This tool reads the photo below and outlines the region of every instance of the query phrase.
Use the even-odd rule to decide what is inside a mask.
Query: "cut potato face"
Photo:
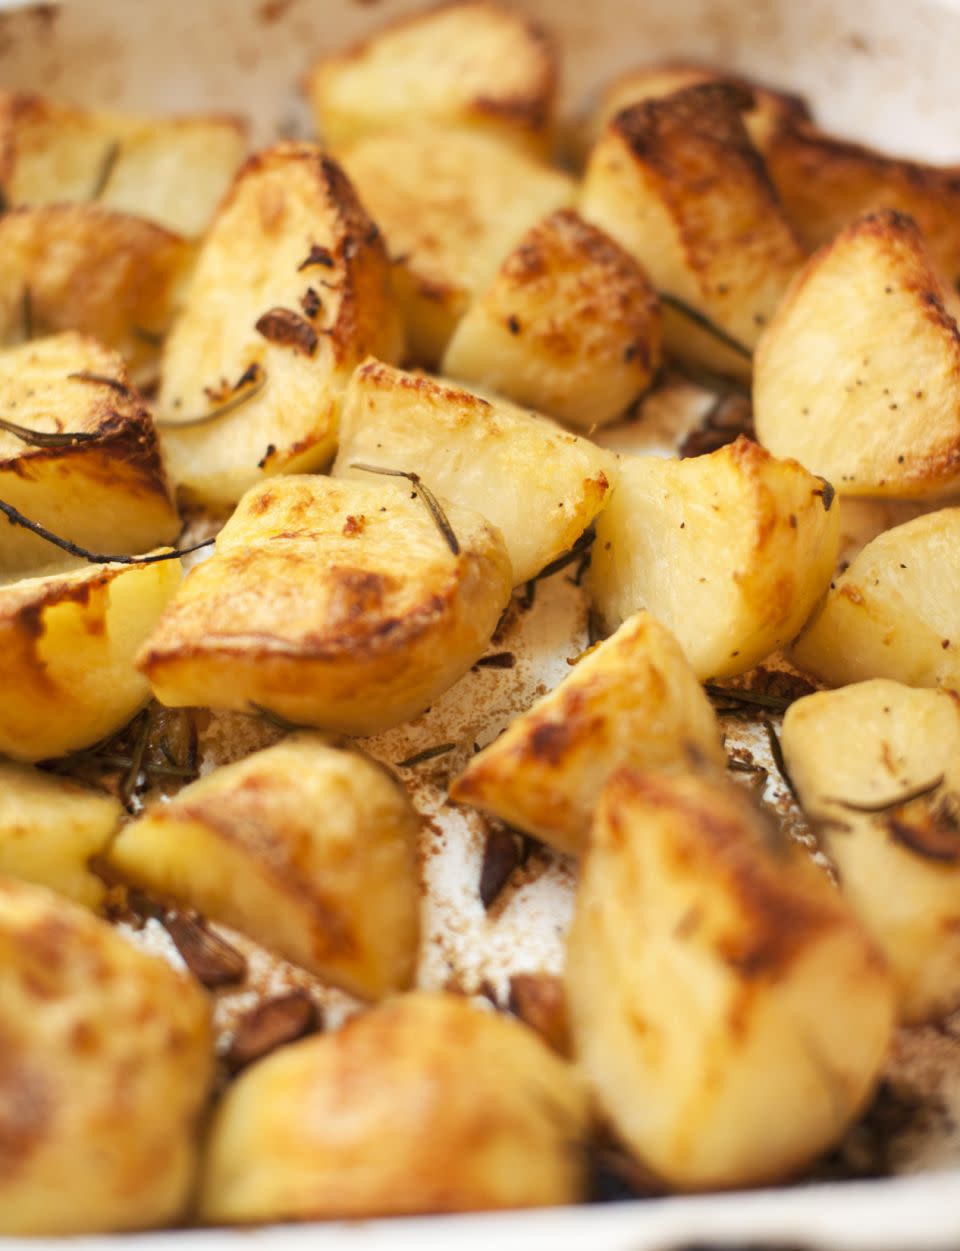
[[[145,954],[92,914],[41,888],[0,877],[0,1030],[4,1060],[0,1071],[0,1233],[7,1235],[53,1235],[113,1232],[163,1226],[182,1218],[194,1184],[200,1116],[213,1072],[208,1002],[199,987],[158,958]]]
[[[511,594],[510,562],[500,534],[477,513],[442,504],[460,551],[454,555],[425,502],[410,488],[386,479],[361,483],[292,475],[250,490],[218,537],[214,557],[195,568],[139,656],[139,664],[162,704],[248,710],[254,703],[296,723],[353,734],[370,734],[418,715],[480,657]]]
[[[0,184],[9,206],[94,201],[113,210],[145,218],[179,234],[194,238],[204,231],[246,150],[246,126],[237,119],[223,117],[141,118],[87,110],[26,93],[0,91]]]
[[[486,135],[447,128],[423,127],[414,131],[370,136],[338,150],[338,156],[367,209],[383,230],[394,266],[392,286],[406,325],[408,358],[431,368],[439,364],[451,334],[470,301],[492,281],[500,264],[531,226],[553,211],[573,203],[576,185],[567,175]]]
[[[568,948],[567,993],[575,1053],[613,1127],[641,1161],[673,1189],[734,1187],[775,1181],[793,1174],[836,1140],[864,1106],[880,1073],[891,1039],[894,1010],[893,984],[883,960],[844,903],[817,868],[767,824],[739,787],[720,776],[642,773],[625,768],[613,776],[602,797],[584,861]]]
[[[203,244],[184,309],[166,344],[157,413],[170,472],[184,500],[212,508],[227,508],[262,477],[319,468],[332,457],[336,444],[340,394],[353,368],[371,351],[390,359],[400,351],[399,328],[389,298],[387,261],[381,237],[337,165],[311,145],[283,144],[251,159],[240,173]]]
[[[393,130],[409,130],[431,122],[485,131],[499,139],[546,155],[550,143],[557,82],[556,59],[551,41],[543,29],[503,6],[483,0],[462,0],[432,8],[382,27],[371,39],[347,51],[321,60],[309,71],[305,86],[319,132],[328,144],[340,144],[371,133]]]
[[[479,1010],[460,996],[421,994],[403,996],[350,1020],[343,1029],[288,1046],[245,1072],[228,1091],[213,1120],[201,1192],[200,1215],[210,1223],[247,1223],[283,1219],[349,1218],[539,1206],[577,1201],[585,1191],[585,1156],[581,1145],[588,1131],[589,1110],[585,1092],[574,1070],[525,1027],[507,1017]]]
[[[589,428],[614,421],[649,387],[660,364],[660,316],[656,296],[639,266],[621,247],[571,210],[560,210],[533,228],[505,260],[493,282],[467,312],[454,334],[443,361],[443,373],[488,388],[576,427]]]
[[[781,740],[786,763],[805,812],[819,828],[821,840],[837,869],[842,891],[887,958],[896,979],[901,1017],[907,1023],[918,1023],[945,1015],[960,1006],[960,704],[952,693],[915,690],[887,680],[873,680],[797,700],[786,712]]]
[[[0,253],[5,258],[0,277],[0,343],[12,344],[69,329],[91,336],[121,354],[136,383],[155,380],[159,343],[169,327],[182,296],[182,288],[193,260],[193,247],[180,236],[150,222],[93,204],[78,204],[51,204],[14,209],[0,217]]]
[[[583,438],[567,433],[543,417],[496,398],[486,399],[448,382],[398,370],[370,360],[355,373],[344,400],[339,453],[332,472],[335,477],[372,479],[362,465],[417,473],[435,492],[483,515],[500,530],[510,555],[514,585],[531,579],[552,560],[570,548],[604,506],[615,470],[614,457]]]
[[[70,780],[6,761],[0,761],[0,876],[43,885],[89,908],[98,908],[105,895],[104,883],[89,867],[90,857],[103,852],[119,825],[123,814],[122,804],[112,796],[79,785]]]
[[[722,767],[726,762],[714,711],[676,641],[649,613],[640,613],[626,621],[614,635],[588,652],[558,687],[540,699],[472,760],[451,790],[453,797],[493,812],[509,824],[526,831],[567,853],[579,854],[585,847],[593,812],[605,782],[619,766],[655,767],[708,760]]]
[[[317,736],[299,734],[198,780],[124,829],[110,851],[110,864],[128,880],[192,907],[244,933],[318,975],[363,997],[374,998],[410,986],[419,938],[419,892],[415,851],[419,821],[404,791],[386,772],[364,757],[328,746]]]
[[[640,262],[662,296],[673,298],[664,323],[665,344],[671,352],[722,371],[749,375],[751,353],[804,255],[785,220],[762,163],[745,129],[740,110],[750,105],[751,96],[728,82],[696,85],[661,99],[649,99],[615,116],[602,135],[589,158],[579,207],[583,216],[606,231]]]
[[[120,357],[89,338],[68,332],[0,351],[0,420],[22,429],[19,434],[0,427],[0,498],[57,535],[98,553],[137,554],[176,539],[181,523],[172,501],[153,423],[146,405],[129,382]],[[23,527],[0,525],[0,571],[7,573],[50,563],[50,544]],[[35,446],[30,432],[57,440],[54,446]],[[73,432],[80,436],[78,442],[68,439]]]
[[[0,752],[18,760],[32,761],[53,757],[93,744],[123,726],[150,695],[147,682],[134,668],[134,658],[179,584],[182,574],[179,560],[173,559],[146,565],[91,565],[26,578],[0,585]]]
[[[955,489],[960,481],[960,335],[912,220],[886,212],[858,220],[809,261],[777,312],[756,353],[753,399],[757,436],[775,455],[797,457],[815,473],[826,475],[841,493],[906,498],[932,497]]]
[[[778,461],[744,437],[712,454],[684,460],[633,458],[622,461],[609,505],[599,517],[589,578],[594,602],[608,630],[613,630],[635,612],[646,608],[676,636],[698,678],[721,677],[745,671],[790,641],[798,632],[827,588],[836,564],[840,536],[839,515],[830,487],[794,461]]]
[[[960,558],[960,508],[951,508],[924,515],[886,531],[866,545],[844,572],[836,575],[827,596],[791,650],[795,664],[835,687],[872,678],[889,678],[913,686],[941,686],[960,691],[960,606],[955,600]]]

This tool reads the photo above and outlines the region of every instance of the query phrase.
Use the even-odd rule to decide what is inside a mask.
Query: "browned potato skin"
[[[660,363],[660,319],[657,298],[640,266],[619,245],[572,210],[559,210],[534,227],[504,262],[492,284],[466,314],[448,346],[441,372],[486,387],[576,427],[591,428],[614,421],[651,383]]]
[[[0,1036],[3,1044],[0,1089],[0,1234],[20,1235],[101,1233],[161,1227],[182,1219],[194,1184],[199,1123],[212,1075],[212,1036],[208,1001],[198,985],[160,958],[146,954],[90,913],[44,889],[0,878]]]
[[[418,993],[392,1000],[349,1021],[341,1030],[295,1043],[248,1069],[228,1091],[213,1120],[200,1196],[200,1215],[208,1223],[249,1223],[267,1220],[353,1218],[530,1207],[576,1202],[584,1197],[588,1103],[578,1075],[531,1031],[509,1017],[482,1011],[460,996]]]

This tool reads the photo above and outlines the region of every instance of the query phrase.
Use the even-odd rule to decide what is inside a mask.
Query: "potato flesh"
[[[36,883],[95,910],[106,895],[103,881],[87,867],[90,857],[103,851],[122,820],[123,808],[116,798],[84,788],[69,780],[0,759],[0,876]]]
[[[802,698],[788,709],[781,737],[785,758],[805,811],[820,828],[824,847],[836,865],[844,894],[887,958],[896,980],[901,1018],[908,1023],[918,1023],[944,1015],[960,1005],[960,838],[948,836],[957,826],[949,813],[960,788],[960,713],[952,694],[910,688],[881,678]],[[943,783],[930,797],[874,814],[856,811],[849,804],[880,804],[942,777]],[[939,860],[918,852],[930,821],[948,830]]]
[[[196,705],[245,711],[257,703],[298,724],[355,734],[370,734],[416,716],[480,657],[510,596],[510,563],[499,533],[476,513],[444,504],[461,552],[454,557],[422,500],[392,481],[342,482],[315,476],[288,476],[250,490],[218,537],[214,556],[194,569],[137,660],[161,702],[175,707]]]
[[[479,1011],[461,997],[420,993],[397,998],[352,1020],[342,1030],[289,1046],[242,1074],[221,1103],[213,1122],[200,1197],[202,1219],[215,1223],[247,1223],[267,1220],[346,1218],[539,1206],[575,1202],[585,1194],[584,1158],[577,1146],[587,1133],[588,1109],[585,1093],[573,1069],[553,1054],[532,1032],[509,1018]]]
[[[545,565],[572,546],[604,505],[614,472],[614,458],[585,439],[566,432],[547,419],[498,399],[485,399],[459,386],[369,361],[355,373],[344,400],[339,451],[332,472],[334,477],[372,479],[358,464],[417,473],[433,491],[485,516],[502,534],[511,558],[514,585],[534,577]]]
[[[779,308],[756,353],[753,398],[757,439],[775,455],[796,457],[813,472],[826,476],[841,494],[917,498],[940,495],[957,486],[960,449],[955,416],[960,399],[960,335],[912,221],[887,211],[858,220],[808,263]]]
[[[730,1187],[771,1182],[792,1175],[839,1138],[869,1098],[890,1044],[894,1004],[891,980],[881,958],[818,869],[792,856],[784,843],[773,851],[760,818],[741,791],[725,779],[622,770],[614,775],[601,800],[581,874],[569,943],[566,982],[575,1054],[620,1138],[669,1186],[679,1189]]]
[[[504,262],[492,284],[467,311],[448,346],[442,367],[445,374],[488,388],[576,427],[589,428],[614,421],[650,384],[660,364],[660,322],[656,296],[638,264],[612,240],[569,210],[558,211],[532,229]]]
[[[134,658],[179,584],[182,574],[178,559],[146,565],[95,565],[27,578],[0,587],[0,752],[17,760],[32,761],[58,756],[90,745],[121,728],[149,697],[148,682],[134,669]]]
[[[675,635],[700,680],[744,672],[795,637],[830,581],[839,547],[839,509],[830,506],[826,486],[793,461],[777,461],[743,437],[717,452],[690,459],[632,458],[621,462],[611,501],[598,520],[590,576],[593,599],[608,629],[614,629],[633,613],[646,608]]]
[[[197,985],[162,961],[137,949],[104,922],[42,888],[0,878],[0,1035],[3,1039],[4,1063],[0,1068],[0,1159],[0,1232],[7,1235],[102,1233],[164,1226],[183,1218],[195,1177],[199,1120],[212,1076],[212,1041],[207,1000]]]
[[[110,850],[110,863],[122,876],[153,892],[169,896],[241,932],[323,978],[363,997],[374,998],[408,987],[414,971],[419,933],[419,894],[415,850],[419,821],[404,791],[385,772],[363,757],[330,747],[317,736],[299,734],[198,780],[124,829]]]
[[[705,759],[722,766],[726,760],[714,711],[676,641],[649,613],[638,613],[578,661],[569,677],[517,718],[499,737],[473,758],[450,792],[457,800],[475,804],[565,852],[577,854],[584,850],[593,812],[605,782],[623,764],[646,768]]]

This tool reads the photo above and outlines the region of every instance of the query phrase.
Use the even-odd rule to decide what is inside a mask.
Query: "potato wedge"
[[[749,376],[752,351],[804,256],[783,215],[762,161],[750,141],[740,112],[751,105],[751,94],[727,82],[691,86],[662,99],[649,99],[616,115],[593,148],[586,171],[579,208],[585,218],[602,228],[638,259],[665,300],[664,339],[669,351],[719,370]]]
[[[576,427],[591,428],[614,421],[649,387],[660,364],[660,315],[656,296],[639,265],[618,244],[570,210],[559,210],[531,229],[504,262],[490,286],[466,312],[448,346],[441,368],[446,375],[490,389]]]
[[[438,366],[452,332],[471,300],[491,282],[500,264],[531,226],[554,210],[574,203],[575,183],[567,175],[482,133],[424,126],[416,131],[373,135],[338,150],[338,156],[368,210],[384,231],[393,264],[393,289],[406,325],[408,359],[429,368]]]
[[[283,1219],[352,1218],[552,1205],[577,1201],[585,1192],[585,1154],[580,1147],[588,1131],[589,1112],[585,1091],[575,1071],[525,1027],[510,1018],[480,1010],[459,996],[420,993],[396,998],[349,1021],[343,1029],[288,1046],[244,1072],[227,1093],[214,1118],[200,1196],[201,1218],[212,1223],[247,1223]]]
[[[547,419],[496,398],[485,399],[454,384],[406,372],[371,359],[355,372],[344,401],[339,450],[332,472],[334,477],[372,479],[362,465],[417,473],[435,492],[485,516],[501,532],[510,556],[514,585],[532,578],[553,559],[570,548],[605,504],[615,470],[614,457],[585,439],[565,432]]]
[[[46,204],[16,209],[0,216],[0,253],[5,259],[0,275],[0,344],[12,344],[69,329],[92,336],[121,354],[136,383],[155,380],[158,361],[158,345],[173,319],[195,252],[186,239],[150,222],[93,204]]]
[[[555,49],[545,29],[508,8],[486,0],[457,0],[406,16],[379,28],[373,36],[347,51],[321,59],[308,72],[305,87],[318,130],[327,144],[342,144],[371,133],[414,129],[429,122],[478,130],[546,157],[552,137],[558,74]]]
[[[949,508],[917,517],[877,536],[860,552],[845,571],[837,574],[825,599],[792,648],[791,657],[798,666],[833,686],[875,678],[888,678],[913,686],[942,686],[960,692],[960,606],[951,595],[960,580],[960,508]]]
[[[607,629],[612,631],[636,611],[646,608],[676,636],[698,678],[721,677],[745,671],[793,639],[828,586],[835,567],[840,540],[839,509],[832,505],[833,491],[794,461],[779,461],[742,436],[715,453],[684,460],[634,457],[621,462],[610,503],[598,518],[589,579],[595,604]]]
[[[30,761],[53,757],[88,746],[123,726],[149,696],[148,683],[134,668],[134,658],[183,576],[178,559],[149,564],[114,564],[73,567],[0,585],[0,752],[17,760]]]
[[[179,234],[194,238],[204,231],[246,150],[246,125],[238,119],[225,117],[142,118],[88,110],[33,94],[0,91],[0,188],[9,206],[96,201],[112,210],[145,218]]]
[[[878,1077],[891,1040],[894,1011],[893,982],[880,954],[821,872],[757,811],[739,786],[718,775],[643,773],[625,767],[613,776],[601,798],[581,874],[568,946],[567,993],[575,1055],[618,1134],[648,1168],[676,1190],[754,1185],[789,1177],[836,1141],[865,1105]]]
[[[460,551],[452,552],[421,497],[388,479],[359,483],[305,475],[283,477],[249,491],[217,539],[214,556],[193,570],[139,655],[138,663],[162,704],[246,710],[256,703],[294,722],[352,734],[370,734],[417,716],[481,655],[510,596],[510,562],[500,534],[478,514],[459,507],[443,506]]]
[[[960,400],[960,337],[913,221],[895,213],[884,212],[857,220],[809,261],[774,317],[756,353],[753,398],[757,438],[776,455],[796,457],[815,472],[827,476],[841,494],[917,498],[941,495],[960,485],[960,439],[956,416]]]
[[[194,1183],[200,1118],[212,1076],[212,1042],[207,998],[196,984],[161,960],[136,948],[102,920],[44,889],[3,878],[0,882],[0,1037],[4,1043],[0,1080],[0,1228],[3,1235],[60,1235],[135,1230],[171,1224],[183,1216]]]
[[[0,498],[59,536],[96,552],[133,555],[174,541],[182,525],[172,501],[152,419],[144,402],[131,385],[119,356],[92,339],[70,332],[0,350],[0,420],[43,435],[64,436],[60,446],[33,446],[28,433],[17,434],[0,429]],[[51,545],[23,527],[0,525],[0,572],[37,568],[51,559]],[[83,441],[70,442],[65,435],[77,432]]]
[[[89,868],[89,857],[103,852],[120,824],[124,808],[114,796],[84,787],[75,782],[22,765],[0,760],[0,875],[44,886],[94,910],[101,904],[105,894],[104,882]]]
[[[166,344],[157,413],[170,472],[184,500],[214,509],[230,508],[249,487],[267,476],[318,468],[331,459],[336,445],[340,394],[355,366],[371,351],[391,359],[400,352],[400,329],[389,298],[387,261],[382,240],[337,164],[309,144],[282,144],[250,159],[239,173],[204,242],[183,311]]]
[[[901,1018],[913,1024],[943,1016],[960,1006],[960,706],[954,693],[917,690],[880,678],[801,698],[788,708],[780,738],[787,766],[805,812],[819,828],[821,841],[837,868],[841,887],[849,903],[886,956],[896,980]]]
[[[366,757],[331,747],[316,735],[297,734],[188,785],[167,803],[156,806],[122,831],[110,850],[109,862],[123,877],[151,891],[173,898],[243,933],[326,980],[365,998],[376,998],[411,985],[419,937],[419,890],[415,852],[419,820],[402,787]]]
[[[565,852],[578,855],[585,847],[593,812],[606,780],[623,764],[647,768],[693,760],[709,760],[722,767],[726,761],[714,712],[675,638],[648,613],[642,612],[628,619],[612,637],[598,644],[580,659],[568,677],[521,715],[484,750],[475,755],[450,790],[453,798],[489,810],[511,825],[528,832]]]

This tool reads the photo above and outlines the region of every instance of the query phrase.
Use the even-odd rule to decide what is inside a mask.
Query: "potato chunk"
[[[319,468],[332,457],[336,444],[340,394],[355,366],[371,351],[391,358],[400,351],[399,327],[389,299],[387,261],[382,240],[337,164],[310,145],[282,144],[252,158],[242,169],[204,241],[184,309],[166,344],[157,412],[171,475],[186,501],[226,509],[262,477]],[[208,421],[195,418],[220,413]]]
[[[838,870],[841,887],[850,904],[887,957],[896,979],[902,1019],[912,1024],[942,1016],[960,1007],[960,707],[952,693],[916,690],[880,678],[809,696],[792,703],[785,717],[781,741],[787,766],[806,814],[819,826],[821,840]]]
[[[87,911],[36,886],[0,878],[0,1037],[3,1043],[0,1092],[0,1231],[4,1235],[60,1235],[142,1229],[169,1224],[182,1217],[194,1183],[199,1123],[211,1078],[212,1043],[207,999],[197,985],[160,959],[142,952]]]
[[[914,686],[944,686],[960,692],[960,607],[955,594],[960,572],[960,508],[950,508],[921,516],[884,532],[867,544],[844,572],[836,575],[827,596],[794,645],[791,655],[794,663],[835,687],[876,677],[888,678]]]
[[[482,133],[426,126],[415,131],[369,136],[337,152],[364,203],[384,231],[393,263],[393,288],[406,324],[408,357],[416,364],[437,367],[455,326],[472,299],[492,281],[500,264],[529,228],[546,215],[573,202],[576,188],[571,177]]]
[[[725,759],[714,711],[674,637],[646,612],[628,619],[614,635],[588,652],[558,687],[540,699],[472,760],[450,791],[454,798],[480,807],[566,852],[578,854],[585,846],[593,812],[604,783],[619,766],[656,767],[669,763],[705,759],[723,766]]]
[[[6,761],[0,761],[0,875],[45,886],[85,906],[96,909],[105,895],[104,882],[89,869],[89,857],[102,852],[119,825],[123,812],[121,803],[112,796],[89,789],[67,779]]]
[[[810,260],[776,314],[757,351],[754,382],[754,413],[758,439],[776,455],[796,457],[846,494],[914,498],[943,494],[960,484],[960,440],[956,416],[960,400],[960,334],[926,256],[915,223],[897,213],[885,212],[858,220]]]
[[[86,747],[120,728],[149,697],[148,683],[134,668],[134,658],[183,576],[178,559],[148,564],[89,565],[0,584],[0,752],[21,761],[39,760]]]
[[[202,234],[246,150],[246,127],[237,118],[217,117],[142,118],[88,110],[26,93],[0,91],[0,186],[9,205],[95,201],[114,210],[145,218],[189,238]]]
[[[574,426],[586,428],[613,422],[650,384],[660,364],[660,316],[656,296],[639,266],[618,244],[570,210],[559,210],[529,231],[501,267],[492,284],[469,309],[454,334],[443,361],[443,373],[491,389]]]
[[[649,99],[615,116],[595,146],[587,167],[580,205],[583,216],[606,231],[638,259],[667,302],[664,317],[665,343],[672,352],[727,372],[749,375],[752,350],[804,256],[784,217],[761,160],[744,127],[740,109],[749,107],[751,96],[729,83],[708,83],[688,88],[662,99]]]
[[[587,1135],[589,1114],[585,1092],[572,1067],[553,1054],[532,1031],[509,1018],[480,1010],[458,996],[419,993],[398,998],[350,1020],[342,1030],[290,1045],[247,1070],[229,1090],[214,1118],[200,1197],[201,1216],[210,1223],[244,1223],[283,1219],[351,1218],[553,1205],[580,1200],[585,1190],[585,1154],[577,1148]]]
[[[827,587],[835,567],[840,539],[839,510],[832,505],[832,490],[793,461],[778,461],[743,437],[714,453],[686,460],[635,458],[622,461],[610,503],[598,519],[590,576],[594,602],[610,631],[639,609],[647,608],[676,636],[699,679],[743,672],[794,638]]]
[[[501,5],[484,0],[461,0],[422,11],[381,27],[371,38],[347,51],[320,59],[309,72],[305,85],[318,129],[327,143],[338,144],[380,131],[413,129],[430,122],[481,130],[508,142],[547,155],[551,137],[557,84],[556,56],[550,39],[541,27]]]
[[[452,384],[392,368],[378,361],[368,361],[354,374],[344,402],[339,452],[332,471],[335,477],[371,478],[361,465],[415,472],[438,493],[487,517],[502,533],[510,556],[514,585],[532,578],[554,558],[569,549],[604,506],[614,471],[614,458],[585,439],[567,433],[543,417],[497,399],[486,399]]]
[[[824,876],[756,811],[742,790],[722,777],[645,773],[626,768],[616,773],[603,793],[583,865],[568,948],[567,993],[575,1053],[605,1112],[624,1141],[666,1184],[679,1189],[756,1185],[789,1177],[837,1140],[863,1107],[873,1088],[890,1045],[894,1011],[893,983],[882,958]]]
[[[172,897],[243,933],[321,977],[362,996],[374,998],[410,986],[419,938],[419,896],[415,849],[419,821],[404,791],[386,772],[364,757],[328,746],[317,736],[301,733],[202,778],[125,828],[110,850],[110,863],[125,877],[144,888]]]
[[[68,332],[0,351],[0,419],[41,435],[78,433],[82,440],[53,446],[32,446],[29,436],[0,430],[0,498],[61,537],[97,552],[136,554],[175,540],[181,523],[173,505],[150,412],[130,383],[119,357],[91,339]],[[23,527],[0,525],[0,570],[7,572],[39,566],[50,561],[51,545]]]
[[[500,534],[476,512],[443,506],[460,551],[453,554],[421,497],[393,481],[339,482],[323,477],[289,476],[250,490],[216,540],[215,556],[194,569],[137,660],[161,702],[173,706],[195,705],[242,710],[259,704],[294,722],[354,734],[370,734],[418,715],[481,655],[508,600],[511,586],[510,562]]]

